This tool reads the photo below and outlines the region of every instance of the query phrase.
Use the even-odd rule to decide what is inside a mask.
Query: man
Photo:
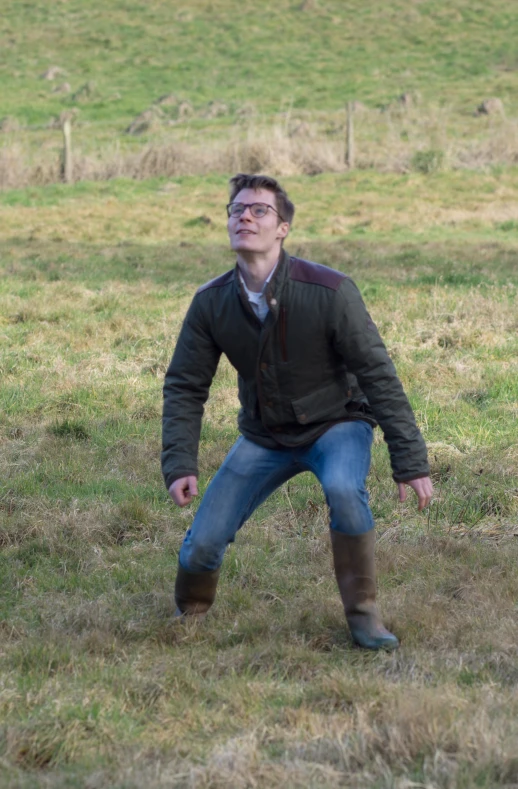
[[[341,272],[289,256],[282,246],[294,217],[294,206],[278,182],[267,176],[239,174],[230,180],[230,202],[227,207],[230,244],[237,257],[236,267],[198,289],[187,313],[165,380],[162,466],[165,482],[174,503],[183,508],[197,495],[197,456],[203,408],[222,352],[238,372],[240,436],[210,484],[181,546],[175,590],[178,615],[202,615],[213,605],[223,553],[245,521],[273,491],[300,471],[311,470],[322,484],[330,514],[330,532],[336,578],[353,640],[366,649],[395,649],[400,643],[383,625],[377,610],[374,559],[374,525],[364,484],[369,470],[373,427],[379,422],[389,449],[394,478],[404,501],[406,484],[413,488],[418,496],[420,510],[427,506],[432,494],[426,448],[393,365],[354,283]]]

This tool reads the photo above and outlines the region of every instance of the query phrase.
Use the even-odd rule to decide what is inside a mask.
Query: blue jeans
[[[236,533],[258,507],[271,493],[288,480],[302,471],[312,471],[321,483],[329,509],[330,528],[349,535],[365,534],[375,526],[368,502],[369,497],[365,484],[370,464],[370,455],[373,433],[371,426],[364,421],[350,421],[334,425],[311,445],[295,448],[267,449],[241,436],[233,446],[209,486],[201,502],[192,525],[186,534],[180,551],[179,560],[183,568],[192,572],[213,571],[221,565],[227,545],[234,541]]]

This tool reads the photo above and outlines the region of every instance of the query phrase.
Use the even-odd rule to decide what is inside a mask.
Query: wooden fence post
[[[62,128],[64,140],[63,159],[62,175],[65,183],[72,183],[73,177],[73,164],[71,140],[71,122],[70,118],[65,118],[63,121]]]
[[[354,130],[353,118],[354,108],[354,102],[348,102],[346,112],[347,116],[346,131],[346,143],[345,162],[349,170],[350,169],[354,169],[355,163],[355,153]]]

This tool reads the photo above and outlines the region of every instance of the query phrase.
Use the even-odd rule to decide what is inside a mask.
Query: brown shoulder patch
[[[292,280],[318,285],[332,289],[337,290],[346,275],[340,272],[323,265],[297,258],[290,257],[290,268],[289,275]]]
[[[225,285],[230,282],[233,278],[234,273],[234,269],[231,270],[213,279],[199,287],[195,294],[199,294],[211,288],[220,287]]]

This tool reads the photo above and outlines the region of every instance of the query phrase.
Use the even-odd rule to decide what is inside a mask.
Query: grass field
[[[1,352],[0,425],[2,484],[0,498],[1,584],[0,783],[6,787],[400,787],[511,787],[518,783],[517,609],[518,411],[517,339],[518,233],[507,213],[517,191],[516,172],[493,175],[386,176],[370,173],[285,180],[299,207],[290,249],[354,275],[393,355],[428,443],[437,495],[429,513],[417,514],[414,500],[399,505],[381,436],[377,436],[369,485],[377,524],[381,606],[386,620],[403,641],[398,655],[366,655],[350,645],[332,573],[324,501],[314,478],[302,474],[263,506],[226,556],[217,604],[203,626],[174,623],[172,594],[177,552],[194,510],[174,510],[163,487],[158,462],[162,379],[183,314],[197,285],[232,265],[224,237],[225,178],[130,182],[40,188],[3,193],[1,201]],[[208,403],[200,453],[202,491],[236,436],[235,378],[227,363],[221,365]]]
[[[68,0],[50,4],[42,0],[26,3],[4,0],[0,22],[2,96],[0,110],[0,189],[60,180],[61,134],[56,120],[64,113],[74,113],[75,179],[88,180],[120,176],[144,178],[161,174],[173,176],[267,169],[286,176],[344,170],[345,103],[352,100],[361,103],[356,116],[357,166],[399,172],[428,169],[480,169],[517,163],[518,110],[516,38],[518,7],[506,0],[394,1],[389,4],[346,0],[282,0],[276,3],[194,0],[188,4],[153,0],[141,4],[122,0]],[[503,113],[475,116],[477,106],[491,96],[503,101]],[[147,111],[136,135],[126,134],[131,122]]]
[[[0,788],[5,789],[460,789],[518,788],[518,198],[517,49],[518,6],[506,0],[394,0],[390,4],[347,0],[138,2],[86,0],[3,2],[0,17],[0,334]],[[173,621],[173,589],[178,550],[196,507],[173,508],[159,469],[161,386],[183,316],[197,286],[234,265],[226,241],[224,210],[227,178],[239,169],[278,173],[298,207],[288,251],[346,271],[358,283],[399,371],[428,445],[436,495],[429,510],[418,514],[413,496],[400,505],[382,438],[377,430],[369,486],[377,526],[380,603],[385,622],[402,640],[397,654],[366,654],[351,645],[332,571],[325,502],[314,478],[305,473],[284,486],[255,514],[225,558],[216,604],[204,624]],[[222,361],[207,405],[200,449],[202,493],[237,435],[235,371]],[[75,184],[59,184],[61,133],[55,121],[64,112],[74,113]],[[359,101],[355,116],[358,168],[347,173],[344,163],[344,104]],[[492,95],[503,100],[504,113],[474,116],[478,103]],[[140,134],[124,132],[137,115],[151,108]]]
[[[224,102],[232,112],[249,103],[264,113],[278,112],[281,107],[328,111],[342,108],[346,100],[359,99],[373,105],[387,104],[404,91],[419,91],[427,101],[454,102],[468,112],[487,90],[515,103],[517,99],[515,73],[518,63],[514,39],[518,20],[518,8],[504,0],[413,2],[395,0],[389,6],[350,0],[318,0],[306,3],[281,0],[277,3],[193,0],[188,4],[151,0],[147,3],[68,0],[50,5],[42,0],[26,3],[4,0],[1,19],[2,51],[3,112],[29,124],[43,124],[65,107],[79,106],[86,121],[110,124],[127,123],[160,95],[174,93],[200,111],[212,101]],[[63,70],[52,80],[42,80],[41,75],[54,65]],[[52,92],[57,83],[69,82],[71,93]],[[80,91],[82,86],[91,83],[90,90]]]

